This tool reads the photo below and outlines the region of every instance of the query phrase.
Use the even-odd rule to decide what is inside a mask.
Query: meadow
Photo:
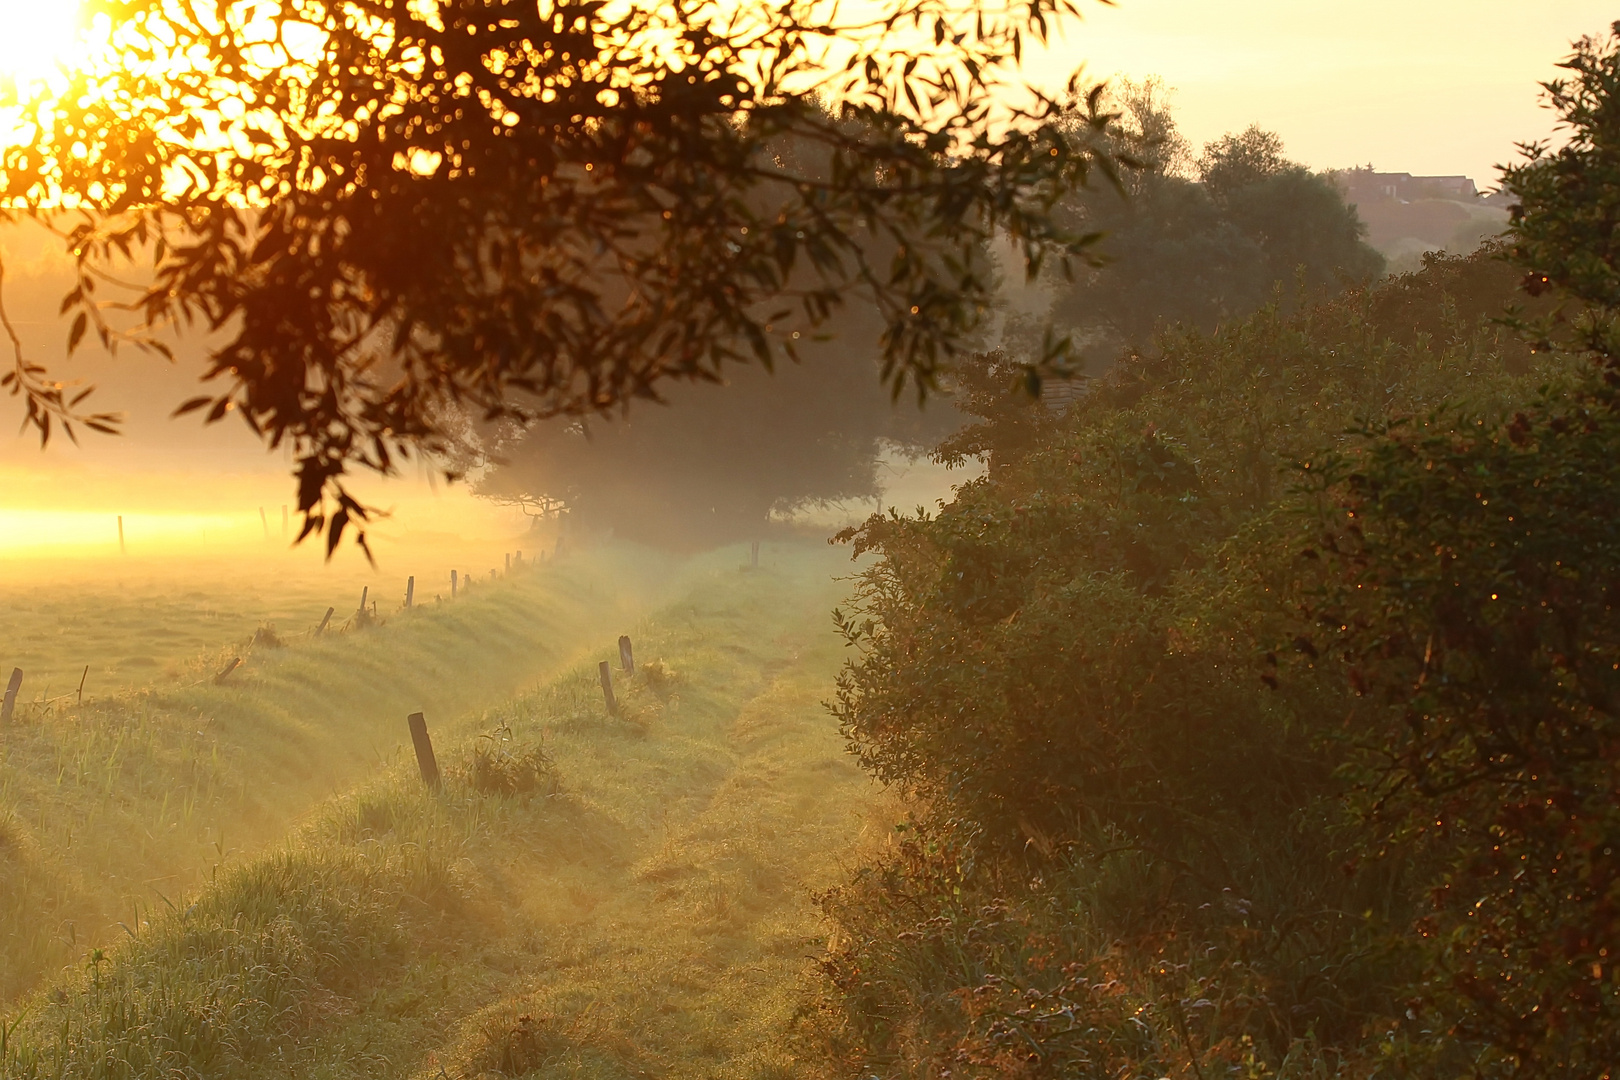
[[[346,550],[328,564],[309,545],[293,548],[278,541],[147,553],[139,546],[127,556],[40,558],[3,552],[5,573],[0,583],[0,666],[25,670],[24,702],[38,702],[76,693],[82,679],[87,697],[190,679],[194,667],[269,630],[277,640],[296,641],[312,637],[328,607],[335,608],[330,628],[341,630],[354,619],[364,591],[368,607],[386,616],[403,608],[409,578],[415,577],[414,602],[423,608],[451,599],[450,571],[455,570],[462,585],[470,573],[474,591],[507,569],[507,557],[529,544],[528,560],[537,563],[551,546],[550,537],[476,541],[376,540],[377,566],[369,566],[359,552]]]
[[[875,788],[848,757],[822,703],[842,654],[826,613],[838,601],[840,556],[820,545],[768,545],[759,571],[744,571],[745,547],[678,562],[614,544],[512,574],[365,628],[243,649],[249,598],[209,591],[240,620],[188,659],[172,645],[156,678],[106,695],[26,709],[0,737],[0,992],[6,996],[0,1070],[6,1076],[381,1075],[790,1076],[788,1032],[808,963],[825,949],[810,894],[835,882],[863,834],[881,838]],[[427,714],[445,780],[427,789],[408,750],[405,714]],[[640,667],[632,678],[614,666],[619,711],[605,710],[596,667],[630,633]],[[188,621],[185,596],[114,613],[129,627]],[[299,608],[315,595],[259,587],[260,612]],[[248,661],[221,686],[205,675],[233,649]]]

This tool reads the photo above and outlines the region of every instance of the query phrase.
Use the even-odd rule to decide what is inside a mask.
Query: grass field
[[[481,584],[455,602],[381,614],[381,624],[272,648],[223,625],[208,651],[170,655],[167,671],[109,694],[42,704],[25,694],[14,725],[0,734],[0,853],[10,879],[0,892],[0,993],[15,994],[146,907],[194,887],[224,858],[280,837],[296,817],[398,752],[406,713],[424,709],[437,723],[456,722],[559,670],[591,642],[644,610],[677,583],[666,579],[671,568],[645,556],[603,553]],[[150,609],[137,599],[95,594],[94,578],[60,603],[74,610],[102,605],[103,620],[148,636],[188,621],[182,604]],[[250,609],[260,587],[210,593],[228,610]],[[246,661],[220,686],[213,676],[235,655]],[[37,631],[10,640],[38,641]]]
[[[13,1004],[0,1061],[15,1076],[797,1076],[787,1033],[809,959],[822,949],[809,893],[833,882],[871,820],[876,794],[849,758],[821,704],[841,656],[826,614],[840,596],[841,556],[819,545],[768,547],[762,570],[743,574],[737,549],[676,566],[614,547],[498,582],[459,601],[396,617],[383,626],[253,654],[241,683],[157,686],[39,714],[7,733],[0,782],[0,933]],[[427,711],[447,778],[439,792],[426,790],[402,746],[406,711]],[[632,634],[642,670],[619,683],[620,714],[606,714],[595,672],[619,632]]]
[[[313,544],[291,549],[278,544],[253,545],[231,554],[139,555],[93,559],[5,559],[0,588],[0,680],[18,666],[25,672],[23,701],[38,701],[74,692],[83,677],[86,695],[103,696],[126,689],[169,684],[189,677],[196,662],[248,641],[263,627],[295,642],[311,635],[329,606],[335,608],[332,627],[342,628],[356,614],[362,595],[385,616],[403,606],[408,578],[415,577],[415,603],[425,607],[450,598],[450,570],[474,576],[473,592],[489,583],[491,569],[504,573],[507,555],[529,543],[528,559],[536,562],[538,539],[500,541],[377,543],[378,565],[369,567],[359,553],[346,548],[328,565]]]

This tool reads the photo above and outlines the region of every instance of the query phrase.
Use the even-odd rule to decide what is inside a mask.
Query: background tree
[[[879,458],[890,445],[921,447],[955,422],[949,401],[934,400],[926,411],[896,405],[880,384],[875,354],[841,342],[808,347],[803,363],[778,363],[772,371],[752,365],[730,368],[723,383],[680,386],[668,393],[666,407],[648,404],[621,416],[585,419],[557,418],[524,430],[510,428],[493,434],[486,447],[493,466],[476,483],[475,492],[495,499],[560,504],[574,523],[663,547],[691,548],[760,535],[774,514],[847,499],[871,499],[880,495]]]
[[[1207,147],[1199,162],[1200,180],[1226,218],[1257,243],[1265,258],[1257,269],[1268,288],[1277,283],[1317,291],[1338,289],[1375,280],[1384,270],[1384,258],[1361,239],[1367,231],[1332,180],[1284,159],[1280,137],[1252,126],[1239,136],[1226,136]]]
[[[1115,149],[1145,165],[1119,188],[1077,191],[1062,206],[1069,227],[1103,234],[1098,249],[1107,266],[1081,268],[1073,281],[1056,281],[1053,311],[1055,322],[1074,330],[1095,357],[1124,347],[1145,349],[1156,329],[1177,324],[1209,330],[1223,320],[1242,318],[1266,303],[1280,286],[1288,297],[1300,287],[1317,291],[1368,282],[1383,272],[1383,258],[1360,239],[1364,230],[1331,181],[1287,160],[1279,137],[1256,127],[1212,141],[1196,160],[1177,131],[1160,83],[1122,83],[1107,106],[1122,116],[1114,130]]]
[[[758,366],[728,365],[719,381],[677,386],[652,402],[622,414],[587,418],[560,417],[534,425],[498,424],[483,442],[483,459],[491,465],[476,485],[481,495],[564,505],[572,522],[650,543],[686,548],[760,535],[774,514],[840,500],[878,496],[878,461],[886,446],[900,444],[921,449],[954,426],[957,413],[945,399],[926,411],[897,400],[881,380],[883,314],[864,296],[843,303],[836,335],[789,332],[795,358]],[[771,157],[806,176],[827,180],[833,164],[822,146],[787,134],[772,143]],[[871,236],[861,239],[862,257],[875,266],[891,262],[898,252],[892,237]],[[990,273],[990,255],[983,249],[964,253],[972,273]]]
[[[1084,250],[1048,211],[1099,162],[1099,117],[1077,124],[1064,101],[1006,94],[1026,37],[1043,39],[1053,19],[1077,12],[1073,0],[963,10],[942,0],[894,0],[853,20],[831,4],[615,6],[569,0],[387,0],[362,6],[319,0],[201,5],[155,0],[90,0],[86,16],[113,28],[105,45],[45,98],[23,103],[25,140],[0,152],[0,207],[59,223],[79,266],[69,346],[92,333],[108,346],[127,336],[159,349],[158,328],[197,325],[220,336],[205,376],[223,386],[182,406],[217,421],[233,410],[271,445],[292,444],[306,533],[327,528],[329,544],[367,514],[341,483],[354,464],[387,473],[401,455],[445,449],[458,415],[514,420],[609,411],[672,380],[715,378],[722,365],[792,356],[794,337],[827,325],[847,295],[862,293],[881,316],[882,376],[923,388],[976,327],[991,299],[992,277],[975,269],[974,255],[991,235],[1011,236],[1029,266]],[[108,427],[17,350],[6,383],[44,439],[61,423]],[[122,293],[138,325],[120,328],[104,303],[124,258],[150,268],[149,283]],[[810,176],[771,152],[784,134],[820,146],[824,163]],[[879,264],[864,254],[876,237],[893,253]]]

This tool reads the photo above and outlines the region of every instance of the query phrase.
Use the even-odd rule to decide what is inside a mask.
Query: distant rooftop
[[[1337,179],[1344,184],[1350,201],[1376,201],[1390,199],[1407,202],[1422,198],[1438,198],[1472,201],[1479,197],[1479,191],[1471,178],[1464,176],[1419,176],[1404,172],[1376,172],[1369,169],[1352,169],[1336,173]]]
[[[1483,195],[1470,177],[1459,175],[1416,175],[1404,172],[1378,172],[1368,168],[1343,170],[1335,173],[1335,177],[1345,188],[1348,201],[1357,205],[1386,201],[1409,202],[1428,199],[1438,199],[1474,203],[1481,202],[1491,205],[1509,205],[1518,200],[1501,191]]]

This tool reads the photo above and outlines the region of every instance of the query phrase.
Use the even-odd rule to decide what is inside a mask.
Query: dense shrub
[[[878,554],[841,625],[858,654],[840,680],[837,709],[853,748],[876,774],[923,797],[914,840],[825,899],[842,935],[828,960],[827,1049],[843,1066],[913,1076],[1459,1076],[1609,1080],[1620,1047],[1620,591],[1620,325],[1614,254],[1620,23],[1609,38],[1583,40],[1547,92],[1570,134],[1557,153],[1537,146],[1505,178],[1524,200],[1505,250],[1429,262],[1422,272],[1286,319],[1268,312],[1208,336],[1171,335],[1062,418],[997,397],[1017,365],[995,356],[964,386],[977,423],[940,448],[945,460],[986,457],[991,469],[934,518],[873,520],[850,538]],[[1533,308],[1492,324],[1518,275]]]
[[[1372,843],[1421,848],[1436,867],[1417,931],[1425,945],[1422,990],[1410,1009],[1440,1035],[1413,1051],[1471,1044],[1475,1075],[1608,1077],[1620,1053],[1620,979],[1611,954],[1620,947],[1620,614],[1620,542],[1611,523],[1620,497],[1620,367],[1613,227],[1620,148],[1614,136],[1620,71],[1619,24],[1606,39],[1584,39],[1563,66],[1571,75],[1546,86],[1570,136],[1556,154],[1537,146],[1506,178],[1523,199],[1511,243],[1528,292],[1555,306],[1527,323],[1535,345],[1585,355],[1590,366],[1575,388],[1534,394],[1509,418],[1446,409],[1417,422],[1371,431],[1358,453],[1326,457],[1313,472],[1318,502],[1309,572],[1290,574],[1302,636],[1361,696],[1356,728],[1363,751],[1353,755]]]
[[[825,900],[842,933],[828,961],[827,1048],[842,1065],[916,1076],[1432,1076],[1609,1078],[1620,1048],[1620,634],[1620,536],[1620,341],[1612,247],[1620,25],[1608,39],[1582,41],[1548,92],[1571,134],[1556,154],[1537,147],[1506,179],[1525,201],[1505,250],[1429,262],[1422,272],[1285,319],[1270,311],[1207,336],[1171,334],[1062,418],[996,397],[1015,365],[993,356],[969,387],[968,408],[982,420],[941,447],[945,458],[986,457],[992,468],[936,517],[874,519],[850,538],[878,555],[841,625],[859,653],[841,678],[837,708],[852,746],[871,770],[922,797],[914,837]],[[1521,277],[1532,308],[1497,323],[1510,275]]]
[[[858,657],[842,673],[836,709],[855,752],[873,773],[921,799],[913,839],[825,900],[843,935],[829,961],[832,1054],[847,1065],[900,1075],[1251,1075],[1464,1069],[1486,1060],[1490,1036],[1434,1002],[1432,951],[1413,929],[1432,925],[1431,889],[1457,864],[1457,854],[1407,826],[1366,828],[1377,793],[1357,748],[1377,738],[1364,677],[1316,627],[1330,560],[1300,556],[1351,469],[1370,441],[1361,417],[1433,415],[1460,396],[1494,432],[1545,382],[1548,399],[1568,400],[1579,377],[1504,346],[1503,330],[1482,313],[1509,301],[1514,275],[1492,272],[1487,251],[1469,260],[1440,260],[1384,289],[1355,292],[1288,317],[1272,309],[1208,336],[1184,331],[1162,337],[1156,357],[1129,361],[1065,415],[1010,405],[996,395],[1015,366],[991,356],[966,405],[983,420],[944,447],[949,456],[987,455],[993,468],[935,516],[875,518],[847,538],[875,554],[840,622]],[[1438,332],[1389,333],[1417,308]]]
[[[1500,425],[1452,412],[1379,434],[1358,454],[1318,463],[1322,516],[1304,561],[1322,568],[1297,580],[1302,643],[1343,670],[1360,699],[1354,728],[1363,751],[1354,755],[1371,842],[1420,849],[1437,865],[1416,931],[1427,944],[1420,1007],[1436,1011],[1438,1029],[1479,1043],[1475,1068],[1486,1075],[1602,1077],[1620,1056],[1620,981],[1609,953],[1620,945],[1620,605],[1620,541],[1612,522],[1620,497],[1620,422],[1613,393],[1600,383],[1585,392],[1537,400]]]
[[[1462,385],[1483,403],[1511,401],[1528,389],[1488,347],[1496,332],[1488,322],[1454,323],[1444,341],[1393,342],[1370,324],[1378,294],[1354,293],[1289,319],[1270,310],[1208,338],[1189,332],[1165,337],[1162,357],[1127,363],[1066,416],[1030,408],[996,411],[993,379],[966,408],[988,418],[947,443],[949,455],[988,454],[991,473],[959,488],[955,501],[935,517],[881,517],[845,534],[859,552],[879,551],[884,557],[863,573],[844,630],[863,658],[844,673],[838,708],[860,756],[880,777],[932,796],[946,795],[978,821],[1027,819],[1049,829],[1074,814],[1077,800],[1099,813],[1108,800],[1137,801],[1159,762],[1185,754],[1192,769],[1210,768],[1205,790],[1177,771],[1172,797],[1199,803],[1239,797],[1227,753],[1295,758],[1305,743],[1268,705],[1238,706],[1226,697],[1257,701],[1249,653],[1217,654],[1191,644],[1193,635],[1228,613],[1223,581],[1196,574],[1245,529],[1270,519],[1287,488],[1284,469],[1325,447],[1351,445],[1358,415],[1429,410]],[[1277,728],[1258,744],[1238,751],[1223,726],[1236,722]],[[1012,423],[1024,428],[1018,439],[1004,437]]]

